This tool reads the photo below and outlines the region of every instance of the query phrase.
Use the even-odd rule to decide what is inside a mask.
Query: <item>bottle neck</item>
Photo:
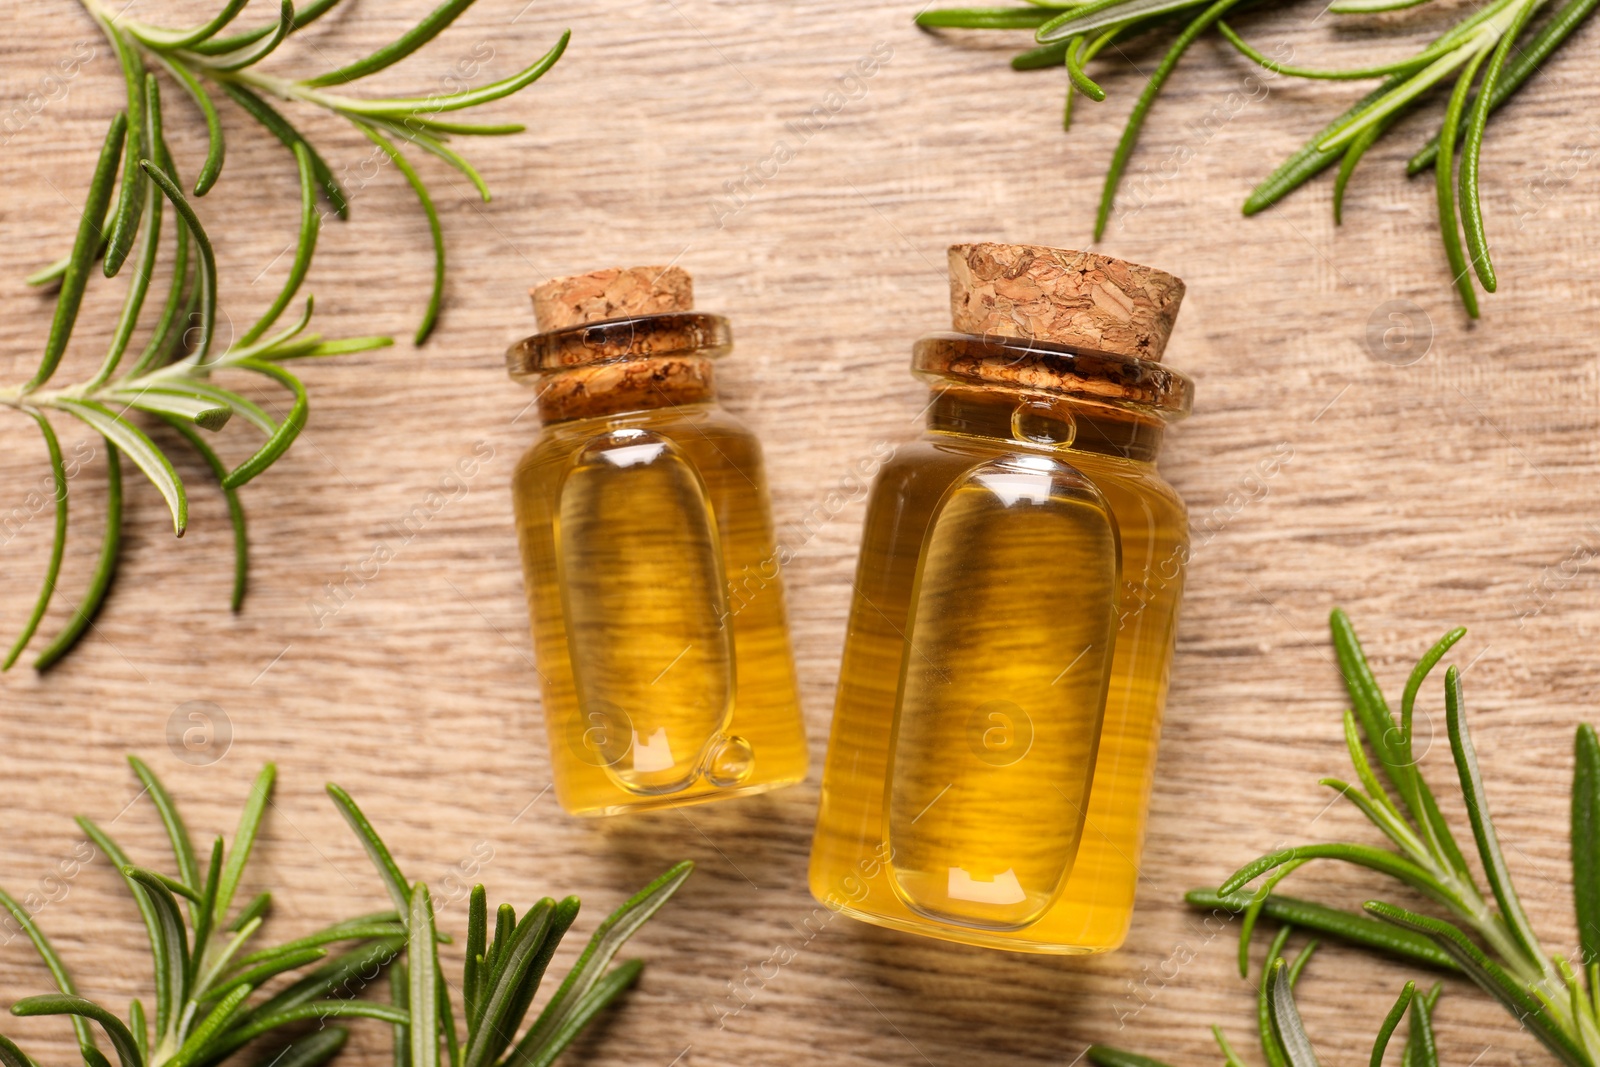
[[[589,418],[715,402],[717,396],[711,359],[691,354],[659,357],[636,357],[609,363],[582,366],[547,374],[539,381],[537,403],[541,421],[545,425]]]
[[[1060,451],[1068,450],[1112,456],[1138,462],[1154,463],[1161,447],[1165,427],[1159,416],[1064,397],[1006,387],[940,383],[935,386],[927,415],[927,428],[932,432],[982,438],[1009,444]]]

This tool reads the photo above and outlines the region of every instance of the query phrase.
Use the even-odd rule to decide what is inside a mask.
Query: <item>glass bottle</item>
[[[867,922],[959,942],[1019,951],[1081,954],[1114,950],[1128,929],[1187,550],[1186,509],[1155,467],[1165,425],[1190,411],[1192,385],[1159,362],[1184,290],[1181,281],[1160,271],[1094,254],[1018,245],[978,244],[949,250],[954,333],[933,334],[914,345],[912,368],[932,388],[925,433],[881,468],[870,494],[810,867],[810,890],[827,906]]]
[[[542,430],[515,470],[513,494],[556,796],[570,814],[602,815],[679,805],[777,788],[803,779],[808,759],[788,635],[777,553],[760,448],[753,435],[717,405],[711,362],[732,350],[730,327],[722,317],[692,311],[692,282],[681,268],[610,269],[551,281],[531,290],[540,332],[513,346],[506,356],[511,376],[533,380]]]

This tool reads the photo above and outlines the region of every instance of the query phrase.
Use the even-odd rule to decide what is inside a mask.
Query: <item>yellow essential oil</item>
[[[1158,362],[1183,292],[1178,278],[1106,257],[1028,246],[976,245],[951,248],[952,300],[957,333],[933,335],[915,345],[912,369],[932,387],[925,434],[884,465],[870,494],[811,860],[811,891],[826,905],[868,922],[954,941],[1018,951],[1081,954],[1116,949],[1129,927],[1187,549],[1185,506],[1154,467],[1165,424],[1189,411],[1193,388]]]
[[[514,472],[513,493],[556,795],[567,812],[598,816],[691,803],[777,788],[803,779],[809,758],[799,708],[761,450],[752,434],[716,404],[710,361],[732,350],[726,320],[693,312],[690,277],[677,268],[633,268],[556,279],[532,292],[542,332],[512,348],[507,359],[514,376],[536,377],[542,431]],[[729,575],[762,574],[761,582],[732,590]]]

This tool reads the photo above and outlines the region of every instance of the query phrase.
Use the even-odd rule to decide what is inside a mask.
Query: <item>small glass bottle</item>
[[[1165,424],[1189,412],[1193,386],[1159,362],[1184,291],[1181,281],[1162,272],[1091,253],[981,243],[949,250],[954,333],[930,335],[915,344],[912,370],[932,387],[925,434],[884,464],[870,494],[810,867],[810,890],[825,905],[865,921],[948,940],[1017,951],[1084,954],[1117,948],[1128,930],[1187,551],[1186,509],[1154,467]]]
[[[726,319],[692,311],[692,280],[679,268],[610,269],[551,281],[531,290],[540,332],[513,346],[506,354],[510,375],[534,380],[542,431],[513,474],[513,493],[556,795],[568,813],[602,815],[692,803],[780,787],[803,779],[808,762],[760,446],[751,433],[716,404],[711,361],[732,351]]]

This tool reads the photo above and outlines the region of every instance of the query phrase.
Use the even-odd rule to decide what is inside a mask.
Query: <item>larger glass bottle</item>
[[[1087,954],[1116,948],[1128,930],[1187,551],[1184,505],[1154,467],[1165,424],[1190,410],[1192,385],[1159,362],[1183,293],[1182,282],[1159,271],[1093,254],[1028,246],[983,244],[950,249],[954,333],[927,336],[914,347],[913,371],[932,386],[926,433],[882,467],[870,495],[811,861],[811,890],[823,904],[865,921],[960,942],[1021,951]]]
[[[808,762],[760,448],[752,434],[716,404],[711,361],[732,349],[727,320],[692,311],[691,278],[677,267],[606,270],[551,281],[532,290],[540,333],[513,346],[506,357],[511,375],[535,380],[543,432],[516,467],[513,495],[557,798],[574,815],[606,815],[768,790],[803,779]]]

